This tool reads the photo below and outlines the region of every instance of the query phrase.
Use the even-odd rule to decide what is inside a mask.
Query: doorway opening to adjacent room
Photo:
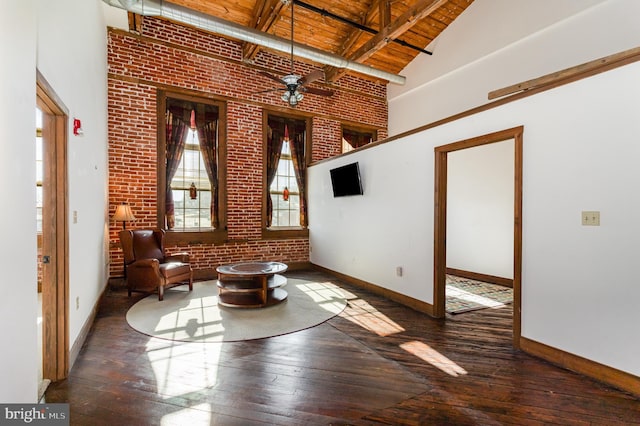
[[[37,100],[36,108],[41,118],[39,125],[40,130],[35,134],[41,138],[42,156],[42,173],[40,177],[41,203],[41,217],[38,234],[39,256],[42,298],[41,318],[42,328],[42,379],[56,381],[66,378],[69,364],[68,287],[69,283],[68,262],[67,188],[67,132],[68,114],[63,104],[42,75],[38,71],[36,85]]]
[[[522,144],[523,126],[513,128],[441,146],[435,148],[435,198],[434,227],[434,280],[433,311],[434,317],[445,318],[447,255],[447,175],[448,154],[452,152],[510,140],[514,140],[514,171],[513,222],[513,346],[518,349],[521,331],[521,285],[522,251]]]

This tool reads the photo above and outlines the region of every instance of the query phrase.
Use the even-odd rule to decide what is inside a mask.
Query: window
[[[159,178],[158,183],[158,225],[167,231],[167,241],[171,243],[188,242],[211,242],[222,241],[226,235],[225,168],[225,159],[224,104],[218,102],[180,95],[159,92],[159,120],[162,124],[160,128],[158,153],[163,153],[158,159]]]
[[[307,235],[306,199],[305,194],[306,170],[309,160],[310,153],[308,129],[310,128],[310,119],[303,118],[284,117],[266,113],[265,132],[266,155],[265,166],[264,229],[263,236],[268,237],[280,237],[303,236]]]
[[[345,153],[370,143],[377,139],[377,132],[372,129],[357,129],[343,126],[342,131],[342,152]]]
[[[275,177],[270,187],[270,192],[273,205],[271,227],[285,227],[300,226],[300,194],[296,178],[291,154],[290,141],[286,137],[282,143],[282,147]]]
[[[195,129],[188,128],[186,142],[182,156],[176,172],[171,182],[171,189],[174,202],[174,218],[173,231],[186,231],[190,230],[205,231],[213,228],[211,218],[211,184],[209,180],[200,147],[198,133]]]

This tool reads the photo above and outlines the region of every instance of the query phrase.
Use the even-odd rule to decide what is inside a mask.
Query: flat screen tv
[[[361,181],[358,162],[354,162],[343,166],[332,169],[330,171],[333,193],[334,197],[338,197],[356,195],[362,195],[363,191]]]

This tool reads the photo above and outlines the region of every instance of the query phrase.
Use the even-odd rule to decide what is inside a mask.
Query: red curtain
[[[266,227],[270,227],[272,223],[273,203],[270,192],[270,187],[274,180],[277,173],[277,168],[281,153],[284,136],[284,123],[281,125],[270,122],[268,126],[267,145],[267,160],[266,158],[267,174],[266,199],[267,200]]]
[[[172,229],[175,225],[175,206],[171,186],[171,182],[178,168],[184,149],[185,141],[189,126],[188,125],[189,119],[184,117],[185,109],[177,107],[167,108],[166,117],[166,167],[165,220],[167,229]]]
[[[373,135],[370,133],[363,133],[347,129],[343,129],[343,137],[353,148],[357,148],[365,145],[373,141]]]
[[[306,187],[305,183],[306,169],[307,165],[306,164],[305,152],[306,126],[304,122],[297,121],[289,124],[288,123],[290,144],[292,159],[295,175],[299,190],[300,208],[300,226],[305,227],[308,225],[307,217],[306,198]]]
[[[217,112],[205,111],[204,124],[199,126],[194,122],[198,132],[199,144],[208,178],[211,185],[211,202],[210,206],[211,220],[211,224],[213,228],[219,228],[218,201],[219,188],[217,158],[218,116]]]

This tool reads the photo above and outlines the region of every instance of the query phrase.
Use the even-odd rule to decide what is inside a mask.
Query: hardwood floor
[[[640,401],[629,395],[514,350],[511,346],[511,309],[505,308],[477,311],[437,320],[347,284],[320,272],[305,271],[286,274],[293,277],[312,280],[331,280],[350,293],[349,305],[341,315],[311,329],[272,338],[242,342],[206,344],[173,342],[149,337],[132,330],[126,323],[125,313],[142,295],[128,298],[125,290],[108,291],[102,302],[93,328],[67,380],[52,384],[46,392],[46,402],[70,402],[71,425],[252,425],[265,424],[288,425],[440,425],[551,424],[574,425],[640,425]]]

